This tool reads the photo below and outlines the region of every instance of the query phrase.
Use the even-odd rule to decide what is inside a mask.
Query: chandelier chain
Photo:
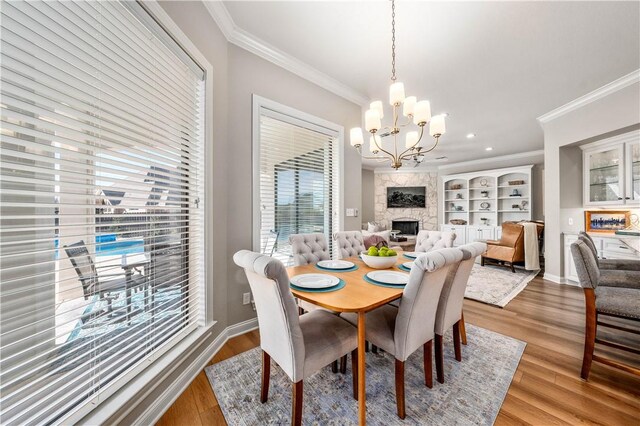
[[[395,82],[396,81],[395,56],[395,2],[396,1],[392,0],[392,53],[392,75],[391,80]]]

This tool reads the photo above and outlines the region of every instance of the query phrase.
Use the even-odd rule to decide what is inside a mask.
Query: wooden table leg
[[[365,335],[365,312],[359,312],[358,315],[358,395],[359,417],[359,425],[362,426],[366,425],[366,396],[365,373],[365,342],[366,344]]]

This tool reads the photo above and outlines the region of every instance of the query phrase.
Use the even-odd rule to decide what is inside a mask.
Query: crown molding
[[[445,170],[453,168],[476,165],[506,161],[544,156],[544,150],[535,150],[526,152],[511,154],[501,156],[485,158],[455,163],[442,165],[438,167],[438,170]]]
[[[640,82],[640,69],[638,69],[593,91],[574,100],[547,113],[537,118],[540,123],[546,123],[597,100],[602,98],[631,85]]]
[[[246,50],[337,95],[358,105],[363,106],[369,104],[369,98],[359,92],[275,47],[247,31],[237,26],[222,1],[203,1],[206,8],[218,26],[228,42]]]

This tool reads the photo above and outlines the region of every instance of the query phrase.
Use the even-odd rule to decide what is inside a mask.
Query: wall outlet
[[[247,305],[251,303],[251,300],[250,293],[243,293],[243,305]]]
[[[572,217],[569,217],[568,220],[568,225],[571,226],[572,226],[574,222]]]

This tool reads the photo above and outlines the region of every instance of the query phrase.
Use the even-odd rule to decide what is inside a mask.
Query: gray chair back
[[[486,251],[486,244],[481,242],[474,242],[459,247],[463,255],[462,261],[457,265],[451,267],[441,293],[438,305],[435,324],[435,333],[441,336],[457,322],[461,319],[465,291],[469,277],[475,263],[476,258]]]
[[[98,277],[94,262],[83,240],[78,242],[64,246],[65,251],[80,280],[85,298],[86,299],[95,294],[98,286]]]
[[[434,338],[434,327],[439,298],[451,266],[456,265],[461,261],[463,256],[462,251],[456,248],[447,248],[439,250],[432,251],[418,257],[415,261],[409,276],[409,281],[404,290],[396,319],[394,335],[395,347],[395,358],[403,362],[417,349],[425,343]]]
[[[297,306],[289,287],[289,280],[285,267],[278,259],[246,250],[241,250],[234,254],[234,262],[239,266],[244,268],[255,302],[259,326],[261,348],[270,355],[294,383],[303,379],[305,354],[304,339],[300,326]]]
[[[582,240],[580,239],[572,243],[570,248],[576,269],[579,281],[581,287],[594,289],[597,287],[600,277],[600,272],[597,261],[592,249]]]
[[[589,248],[592,251],[597,263],[599,264],[597,249],[595,243],[590,235],[589,235],[584,231],[580,231],[578,237],[578,239],[584,242]]]
[[[422,230],[417,234],[415,249],[416,252],[426,252],[443,248],[449,248],[453,246],[453,243],[456,237],[456,234],[452,232],[446,232]]]
[[[294,234],[290,235],[289,240],[291,248],[295,267],[296,266],[301,266],[310,264],[314,264],[322,260],[330,260],[330,252],[325,235],[321,233],[312,233],[310,234]]]
[[[334,238],[337,242],[339,253],[338,252],[339,258],[347,258],[357,256],[365,250],[363,234],[359,231],[346,231],[342,232],[338,232],[334,233]]]

